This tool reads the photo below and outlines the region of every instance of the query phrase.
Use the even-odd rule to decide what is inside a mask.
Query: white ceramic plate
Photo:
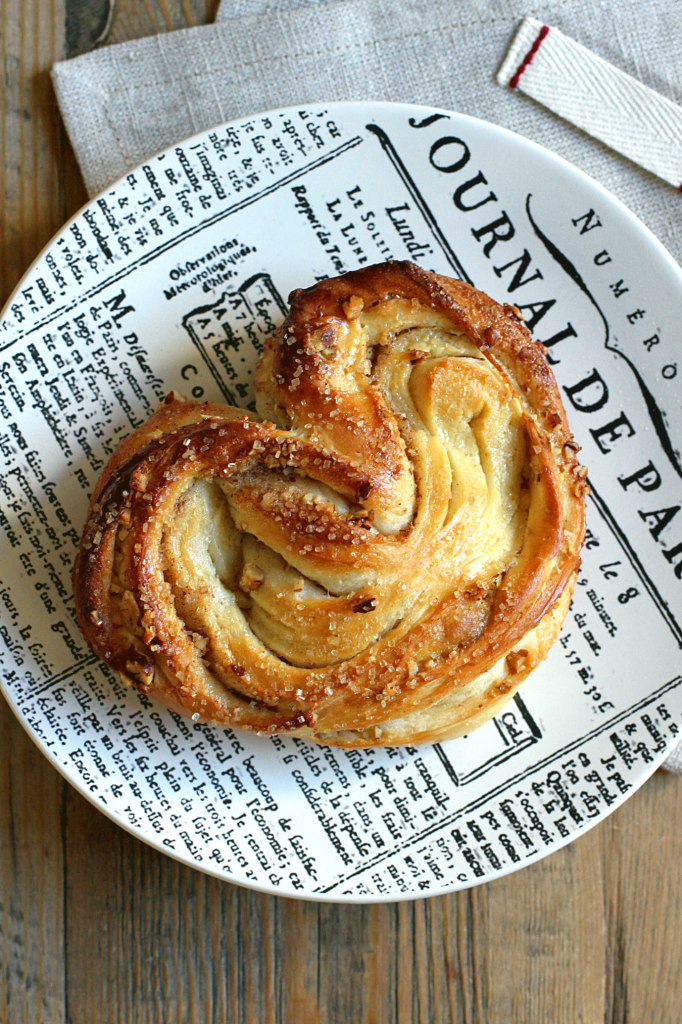
[[[404,105],[340,104],[271,112],[206,132],[152,159],[88,204],[45,249],[10,299],[0,324],[0,430],[2,450],[2,689],[39,748],[76,788],[112,819],[158,849],[218,877],[281,895],[350,902],[404,899],[469,887],[547,855],[601,819],[649,776],[677,736],[682,710],[682,530],[681,387],[682,275],[651,233],[605,190],[562,160],[508,131],[460,115]],[[108,454],[170,388],[198,397],[249,404],[258,348],[284,315],[290,289],[390,257],[411,259],[441,273],[465,277],[496,298],[518,304],[532,330],[548,347],[593,489],[588,505],[588,536],[576,595],[559,642],[498,718],[469,737],[430,747],[345,752],[286,738],[260,738],[183,720],[123,687],[88,651],[75,624],[69,576],[88,497]]]

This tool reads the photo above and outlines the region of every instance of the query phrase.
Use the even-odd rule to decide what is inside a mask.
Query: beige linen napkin
[[[675,103],[682,102],[682,25],[678,0],[642,4],[636,0],[548,0],[528,10],[528,0],[431,0],[266,0],[223,0],[215,24],[159,35],[101,49],[55,65],[52,75],[61,111],[90,195],[94,194],[155,153],[209,126],[267,109],[312,102],[340,100],[383,100],[422,103],[459,111],[508,127],[566,158],[612,191],[654,232],[678,262],[682,263],[682,196],[670,186],[513,90],[499,86],[494,79],[521,19],[528,13],[560,30]],[[682,773],[682,747],[667,759],[666,767]]]
[[[217,23],[102,48],[54,66],[53,80],[64,119],[89,191],[94,194],[154,153],[209,126],[261,110],[300,103],[350,99],[420,102],[458,110],[508,127],[559,153],[604,184],[649,226],[678,261],[682,263],[682,219],[678,193],[512,90],[498,86],[494,78],[521,19],[529,13],[562,31],[675,102],[682,102],[682,75],[679,62],[682,34],[679,0],[661,0],[643,6],[638,0],[544,0],[529,12],[526,0],[431,0],[347,0],[301,4],[288,0],[223,0]]]

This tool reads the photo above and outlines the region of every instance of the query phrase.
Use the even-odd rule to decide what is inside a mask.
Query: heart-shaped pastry
[[[584,533],[585,468],[579,465],[560,396],[541,343],[533,340],[514,307],[499,304],[467,284],[430,273],[413,264],[389,262],[330,279],[290,295],[291,312],[261,358],[256,377],[258,417],[238,408],[169,396],[154,416],[119,445],[96,486],[73,573],[78,620],[90,647],[128,683],[192,718],[264,733],[288,732],[319,742],[350,747],[434,742],[467,733],[494,715],[550,649],[568,609]]]

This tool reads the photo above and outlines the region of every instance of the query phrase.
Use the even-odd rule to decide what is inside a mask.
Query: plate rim
[[[475,878],[468,882],[441,888],[434,892],[340,895],[333,898],[324,893],[309,892],[305,893],[276,886],[263,886],[239,879],[210,865],[203,866],[182,853],[164,846],[155,836],[144,833],[129,822],[124,821],[86,789],[76,785],[67,773],[68,766],[61,763],[37,742],[35,736],[0,682],[2,694],[20,724],[38,750],[67,782],[96,809],[116,825],[146,845],[186,867],[232,885],[267,895],[308,902],[354,905],[386,904],[435,898],[478,887],[522,871],[577,841],[604,821],[638,791],[664,761],[670,750],[657,754],[652,765],[648,764],[640,777],[632,781],[630,789],[616,798],[602,813],[579,830],[555,841],[551,848],[543,848],[517,864],[512,863],[488,877]]]
[[[157,837],[124,820],[113,810],[102,804],[89,790],[76,771],[71,778],[68,765],[61,763],[33,730],[16,705],[12,691],[0,676],[0,690],[16,718],[40,753],[77,792],[112,822],[151,848],[185,866],[225,882],[263,894],[312,902],[357,905],[394,903],[443,896],[477,887],[518,872],[578,840],[608,817],[640,789],[664,762],[674,745],[655,755],[649,764],[644,764],[626,792],[620,794],[596,819],[591,819],[580,829],[556,840],[551,848],[543,848],[517,864],[511,863],[488,877],[476,878],[466,883],[456,882],[432,892],[402,892],[385,894],[340,894],[332,898],[327,893],[303,892],[273,885],[259,885],[219,870],[216,866],[199,864],[188,854],[166,847]],[[332,109],[347,108],[396,111],[422,111],[441,114],[509,137],[513,145],[524,145],[554,163],[564,172],[583,180],[638,229],[678,279],[682,295],[682,269],[653,231],[616,196],[597,180],[562,156],[513,130],[475,116],[427,104],[365,100],[344,100],[340,101],[308,101],[305,105]],[[94,202],[125,182],[127,176],[142,169],[142,162],[91,197],[60,226],[27,267],[0,310],[0,324],[26,278],[64,231]],[[162,154],[206,136],[208,132],[240,124],[246,120],[299,110],[301,103],[257,112],[213,125],[174,143],[145,158],[144,164]]]

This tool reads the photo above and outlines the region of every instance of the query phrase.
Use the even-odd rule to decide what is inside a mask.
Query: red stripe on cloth
[[[549,32],[549,26],[543,25],[537,37],[523,59],[517,70],[510,80],[509,85],[510,88],[515,88],[518,84],[520,77],[527,67],[532,61],[542,42]]]

